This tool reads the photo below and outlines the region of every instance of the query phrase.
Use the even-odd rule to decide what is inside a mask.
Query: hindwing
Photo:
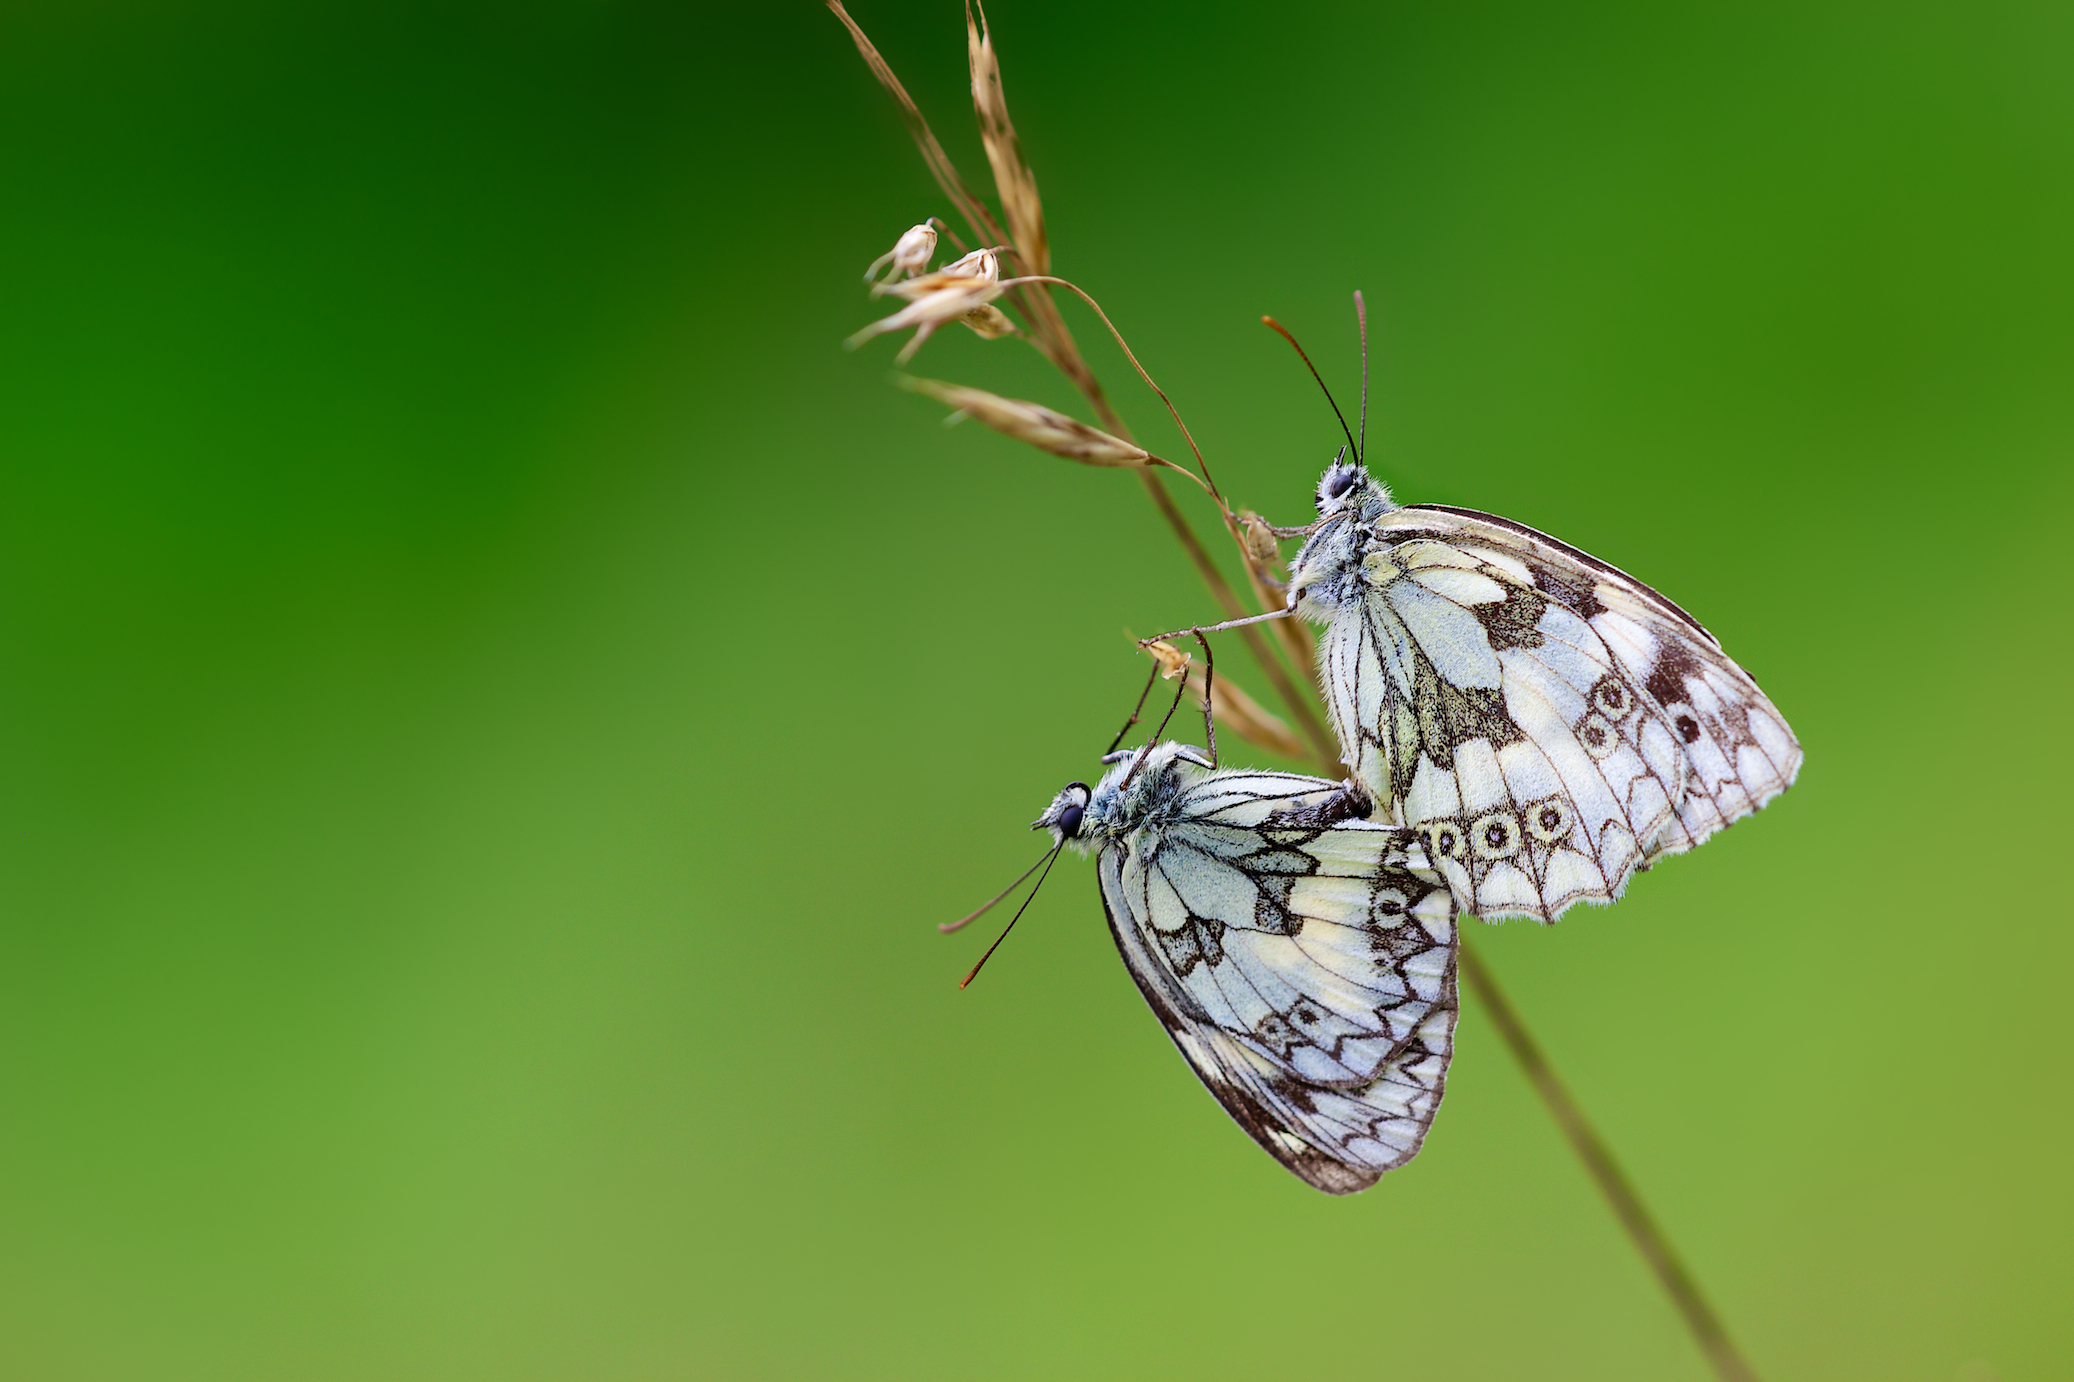
[[[1322,780],[1286,774],[1200,771],[1190,767],[1188,785],[1158,817],[1104,845],[1097,864],[1105,912],[1126,966],[1178,1049],[1233,1118],[1268,1152],[1315,1187],[1334,1193],[1357,1191],[1417,1153],[1442,1095],[1457,1007],[1455,907],[1445,882],[1426,865],[1420,841],[1410,831],[1321,813],[1341,789]]]

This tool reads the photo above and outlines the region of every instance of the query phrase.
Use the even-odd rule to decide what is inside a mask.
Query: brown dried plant
[[[824,0],[847,28],[866,64],[894,99],[935,181],[981,245],[942,270],[928,271],[939,229],[964,247],[940,220],[914,226],[865,274],[875,296],[896,295],[908,305],[852,335],[850,346],[896,330],[916,332],[897,358],[903,365],[938,327],[959,321],[988,339],[1018,334],[1047,358],[1084,398],[1102,424],[1099,428],[1039,404],[957,384],[902,375],[900,384],[954,408],[948,422],[968,417],[1055,456],[1092,466],[1131,469],[1228,620],[1248,613],[1164,483],[1164,472],[1185,474],[1211,501],[1240,558],[1257,612],[1278,612],[1286,604],[1286,589],[1276,574],[1280,539],[1301,530],[1277,529],[1254,511],[1233,511],[1181,417],[1093,296],[1053,273],[1039,190],[1009,115],[998,57],[983,10],[967,4],[968,57],[976,120],[1003,214],[999,218],[966,184],[901,82],[840,0]],[[1463,934],[1460,953],[1462,973],[1630,1238],[1658,1279],[1713,1368],[1727,1382],[1754,1382],[1755,1376],[1604,1142],[1569,1093],[1488,967]],[[1177,677],[1214,722],[1263,749],[1290,759],[1309,759],[1331,779],[1346,773],[1311,689],[1316,645],[1303,620],[1273,618],[1274,647],[1254,624],[1236,629],[1296,725],[1294,729],[1233,684],[1227,674],[1199,675],[1189,655],[1168,643],[1149,639],[1139,644],[1169,681]],[[1094,311],[1145,384],[1160,398],[1195,461],[1194,469],[1160,457],[1136,443],[1071,336],[1050,291],[1064,287]],[[1023,272],[1001,278],[996,257],[1011,258]]]
[[[1001,189],[1008,229],[968,187],[901,82],[839,0],[828,0],[830,10],[846,25],[864,61],[894,99],[934,179],[978,240],[1014,257],[1028,273],[1001,281],[1002,297],[1020,316],[1020,331],[1085,398],[1106,432],[1129,443],[1133,437],[1073,340],[1049,290],[1064,285],[1088,301],[1115,335],[1106,315],[1082,290],[1049,275],[1050,255],[1035,178],[1022,156],[1008,112],[997,58],[982,8],[976,24],[968,11],[968,48],[975,101],[988,154]],[[1282,652],[1299,671],[1294,676],[1256,627],[1238,633],[1299,729],[1312,756],[1330,777],[1341,776],[1338,753],[1308,686],[1316,652],[1308,629],[1291,620],[1277,620],[1273,627]],[[1141,485],[1228,619],[1248,612],[1153,467],[1139,468]],[[1241,553],[1257,609],[1274,608],[1272,588],[1239,536],[1238,520],[1211,483],[1205,466],[1202,479]],[[1125,353],[1149,385],[1159,392],[1125,344]],[[881,323],[874,330],[903,329]]]

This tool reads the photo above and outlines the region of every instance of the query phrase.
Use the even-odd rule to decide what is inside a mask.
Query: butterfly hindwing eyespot
[[[1625,718],[1635,707],[1635,695],[1630,688],[1616,677],[1608,676],[1601,679],[1593,688],[1590,695],[1591,705],[1610,721],[1617,723]]]
[[[1600,712],[1594,711],[1579,721],[1576,730],[1578,740],[1592,759],[1602,761],[1612,755],[1621,745],[1619,734],[1612,723]]]
[[[1571,832],[1573,814],[1567,802],[1560,798],[1551,798],[1528,805],[1522,812],[1529,834],[1543,844],[1556,845],[1566,842]]]
[[[1511,812],[1499,811],[1484,815],[1471,824],[1467,835],[1471,845],[1480,859],[1493,861],[1508,858],[1518,851],[1522,841],[1519,823]]]

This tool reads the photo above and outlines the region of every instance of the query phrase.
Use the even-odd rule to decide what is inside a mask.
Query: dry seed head
[[[973,314],[986,308],[1004,292],[995,273],[984,276],[954,275],[945,270],[916,279],[874,286],[875,296],[888,291],[909,300],[906,307],[861,329],[845,341],[845,348],[853,349],[879,334],[913,328],[916,334],[895,358],[903,365],[938,327],[962,319],[970,320]],[[995,324],[989,319],[983,319],[990,330]]]
[[[1190,661],[1190,656],[1164,641],[1155,641],[1144,645],[1144,649],[1158,665],[1161,678],[1169,680],[1184,673]]]
[[[937,246],[937,232],[931,224],[925,222],[914,226],[902,234],[893,249],[875,259],[864,277],[867,283],[874,283],[880,270],[890,263],[889,280],[916,277],[926,272]]]
[[[976,333],[987,340],[1017,334],[1017,328],[1012,320],[998,308],[991,305],[984,305],[965,315],[961,320]]]
[[[956,409],[958,414],[973,416],[992,429],[1060,457],[1095,466],[1140,467],[1152,464],[1155,459],[1145,450],[1062,413],[1030,401],[1005,398],[983,390],[926,379],[903,376],[897,379],[901,386],[929,396]]]
[[[1278,560],[1280,555],[1279,544],[1269,524],[1257,513],[1249,510],[1240,514],[1238,521],[1246,551],[1256,564],[1263,565]]]
[[[977,26],[967,5],[968,52],[975,109],[983,142],[1012,238],[1030,273],[1049,274],[1048,252],[1040,200],[1034,175],[1020,153],[1019,142],[1005,103],[997,57],[992,45],[982,5]]]
[[[930,294],[948,288],[968,288],[975,282],[993,284],[999,281],[998,253],[993,249],[982,247],[933,272],[905,280],[889,280],[873,284],[872,296],[895,295],[912,302]]]
[[[829,8],[846,27],[865,63],[896,103],[924,159],[939,186],[976,231],[989,238],[1001,238],[990,211],[970,192],[912,99],[884,59],[839,0],[825,0]]]

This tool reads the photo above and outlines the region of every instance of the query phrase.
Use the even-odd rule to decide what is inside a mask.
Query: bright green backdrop
[[[0,32],[0,1374],[28,1379],[1700,1377],[1697,1357],[1473,1004],[1437,1128],[1418,1162],[1353,1201],[1317,1196],[1258,1153],[1187,1075],[1115,960],[1084,864],[1070,861],[974,990],[953,987],[987,937],[934,933],[1035,855],[1023,823],[1104,744],[1140,676],[1124,638],[1209,612],[1133,481],[1030,454],[886,385],[890,343],[846,356],[865,263],[941,200],[844,34],[818,4],[195,4],[12,4]],[[1353,392],[1350,288],[1376,309],[1375,463],[1407,498],[1485,507],[1553,531],[1659,585],[1709,623],[1786,710],[1809,750],[1801,785],[1761,817],[1639,881],[1619,908],[1479,939],[1768,1378],[2045,1379],[2074,1371],[2066,527],[2074,411],[2074,10],[2026,3],[999,4],[993,14],[1012,105],[1047,198],[1058,266],[1104,298],[1242,500],[1295,523],[1336,434],[1308,382],[1255,316],[1275,312]],[[956,3],[859,0],[858,10],[977,182]],[[1026,347],[957,335],[924,350],[924,372],[1070,403]],[[1084,314],[1070,317],[1130,418],[1163,449],[1172,436]]]

